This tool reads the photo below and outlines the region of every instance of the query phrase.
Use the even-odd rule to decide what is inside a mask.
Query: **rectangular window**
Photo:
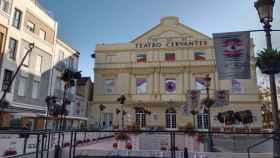
[[[16,55],[18,43],[18,41],[12,38],[10,38],[9,42],[8,53],[10,58],[14,60],[16,59]]]
[[[12,71],[5,69],[4,74],[2,86],[2,90],[5,91],[11,92],[10,91],[10,87],[8,90],[8,86],[11,79],[12,79],[13,71]]]
[[[26,84],[26,78],[22,77],[19,77],[19,81],[18,92],[18,96],[25,96]]]
[[[175,53],[165,53],[165,61],[175,61],[176,60],[176,56]]]
[[[104,91],[105,89],[105,94],[113,94],[113,91],[114,83],[113,79],[106,79],[105,82],[105,87]]]
[[[13,18],[12,25],[12,26],[18,29],[20,29],[20,25],[22,17],[22,12],[20,10],[16,9],[15,10]]]
[[[69,58],[69,67],[70,69],[74,69],[74,58]]]
[[[42,56],[38,55],[36,55],[35,68],[35,72],[37,73],[41,73],[42,63]]]
[[[33,33],[34,33],[35,29],[35,24],[30,21],[27,21],[26,27],[28,31],[29,31]]]
[[[114,56],[116,55],[107,55],[106,58],[106,62],[109,63],[113,62],[114,60]]]
[[[58,62],[63,61],[64,57],[64,52],[63,51],[59,51]]]
[[[146,61],[146,54],[137,54],[136,57],[137,63],[145,63]]]
[[[23,63],[24,66],[27,67],[29,66],[30,54],[28,54],[25,59]],[[25,55],[28,50],[27,48],[24,48],[23,55]]]
[[[32,97],[33,99],[37,99],[39,95],[38,92],[39,94],[39,82],[38,81],[34,81],[33,83],[32,90]]]
[[[40,29],[39,33],[39,37],[43,40],[47,39],[46,38],[46,32],[44,30]]]
[[[8,0],[0,0],[0,10],[2,10],[6,12],[7,14],[9,11],[9,4]]]
[[[170,112],[166,113],[166,128],[171,129],[176,129],[176,113],[168,113]]]
[[[206,53],[202,52],[194,52],[194,59],[197,61],[202,61],[206,60]]]
[[[139,94],[145,94],[147,91],[147,83],[146,79],[136,79],[136,93]]]
[[[165,79],[165,90],[167,94],[171,94],[176,93],[176,79],[174,78],[169,78]]]

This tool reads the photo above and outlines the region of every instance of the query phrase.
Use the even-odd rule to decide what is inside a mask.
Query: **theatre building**
[[[210,97],[214,99],[214,92],[217,90],[228,90],[230,94],[230,103],[226,106],[215,106],[211,107],[211,123],[212,127],[223,129],[223,127],[236,128],[241,128],[246,127],[251,128],[261,127],[260,103],[257,97],[256,72],[253,40],[251,43],[251,79],[245,80],[236,79],[232,80],[218,80],[213,42],[212,38],[189,27],[179,22],[178,17],[163,17],[159,24],[128,43],[120,44],[97,44],[95,51],[95,81],[93,105],[90,108],[89,116],[92,123],[98,127],[105,128],[120,127],[122,123],[121,109],[125,110],[124,117],[124,127],[135,125],[142,128],[155,128],[178,129],[189,124],[195,125],[195,128],[206,129],[208,123],[207,110],[202,104],[195,107],[188,105],[188,101],[186,95],[189,90],[201,90],[200,100],[206,99],[206,90],[205,77],[207,74],[211,78],[210,85]],[[228,111],[239,112],[248,110],[251,115],[249,123],[243,123],[239,121],[230,122],[226,116],[224,121],[218,120],[217,114]],[[123,106],[116,100],[123,94],[126,98]],[[193,109],[198,112],[195,116],[193,121],[193,115],[189,112]]]

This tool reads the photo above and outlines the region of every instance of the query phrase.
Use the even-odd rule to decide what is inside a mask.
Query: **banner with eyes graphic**
[[[250,32],[232,32],[230,33],[223,33],[213,34],[214,40],[214,45],[216,57],[216,64],[218,72],[218,75],[220,80],[236,79],[250,79],[251,75],[250,70]]]

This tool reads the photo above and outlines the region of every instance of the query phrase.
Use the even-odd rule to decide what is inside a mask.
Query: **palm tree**
[[[258,53],[258,57],[256,57],[257,63],[256,61],[256,66],[259,67],[262,72],[262,73],[267,74],[275,74],[280,72],[280,51],[279,51],[276,49],[264,49]]]

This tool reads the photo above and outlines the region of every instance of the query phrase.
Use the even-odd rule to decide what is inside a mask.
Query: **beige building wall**
[[[189,122],[192,123],[192,115],[182,115],[182,106],[186,104],[186,91],[192,89],[196,89],[195,77],[205,77],[208,73],[212,79],[210,89],[215,90],[220,90],[224,89],[232,91],[231,80],[218,80],[215,64],[215,57],[212,39],[201,33],[180,23],[178,17],[167,17],[161,19],[161,23],[129,43],[119,44],[97,44],[95,51],[96,56],[95,65],[95,83],[93,105],[90,113],[95,114],[91,119],[97,122],[102,121],[102,113],[113,113],[113,125],[120,125],[120,115],[115,114],[115,108],[121,108],[120,104],[116,101],[121,94],[125,95],[127,99],[124,108],[128,112],[125,116],[125,124],[128,125],[135,123],[135,111],[134,107],[140,105],[153,113],[146,116],[146,122],[147,126],[160,126],[165,127],[165,113],[168,108],[172,107],[176,110],[177,128],[185,125]],[[253,112],[254,118],[254,123],[248,126],[257,127],[261,127],[260,104],[257,95],[255,60],[253,50],[254,46],[252,41],[251,66],[251,74],[252,78],[248,80],[241,80],[243,92],[236,94],[231,93],[230,98],[230,105],[225,107],[211,108],[211,115],[216,116],[218,112],[223,112],[229,110],[239,111],[249,109]],[[144,48],[144,43],[161,43],[165,41],[179,41],[177,40],[194,41],[193,45],[186,47],[148,46]],[[145,78],[147,82],[147,89],[145,94],[136,94],[136,78]],[[172,78],[176,79],[176,92],[171,94],[167,94],[165,88],[165,78]],[[114,80],[114,85],[111,94],[105,94],[105,79],[110,79]],[[176,61],[172,62],[165,61],[165,53],[172,52],[176,53]],[[204,52],[207,60],[199,61],[194,59],[194,52]],[[146,53],[146,63],[136,63],[136,55],[140,53]],[[213,116],[211,120],[213,126],[223,126]],[[104,104],[107,108],[102,112],[99,111],[99,104]],[[207,96],[202,92],[201,100]],[[210,91],[211,97],[214,97],[213,91]]]

